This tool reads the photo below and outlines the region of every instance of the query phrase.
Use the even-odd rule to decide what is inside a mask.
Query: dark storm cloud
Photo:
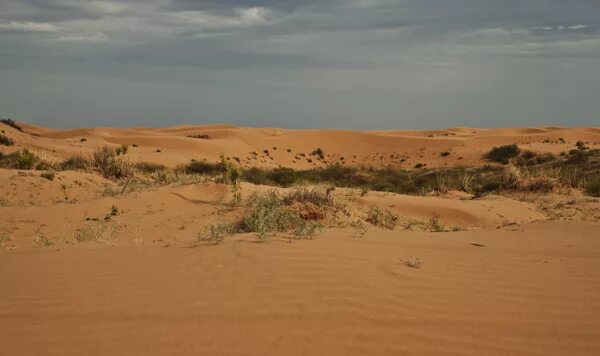
[[[314,125],[336,127],[349,125],[390,127],[395,125],[446,126],[481,121],[482,126],[495,124],[495,119],[508,126],[527,116],[534,120],[573,123],[564,110],[568,106],[581,123],[590,122],[599,109],[589,93],[600,91],[600,71],[595,63],[600,57],[600,0],[202,0],[5,0],[0,2],[0,72],[4,85],[0,89],[0,105],[6,113],[50,124],[59,117],[67,124],[74,124],[98,96],[109,95],[114,101],[114,107],[88,116],[89,122],[119,116],[142,118],[154,122],[162,118],[154,102],[178,102],[171,112],[177,117],[208,117],[259,125],[265,123],[283,126]],[[83,96],[88,99],[72,103],[78,108],[46,110],[49,98],[61,103],[72,95]],[[55,84],[46,91],[39,84],[42,79]],[[121,97],[110,96],[121,87],[126,89]],[[154,99],[136,106],[147,95]]]

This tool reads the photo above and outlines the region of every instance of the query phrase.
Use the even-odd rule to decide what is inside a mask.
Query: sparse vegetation
[[[21,127],[13,120],[9,118],[2,118],[1,120],[0,118],[0,123],[7,125],[17,130],[22,132],[23,131]]]

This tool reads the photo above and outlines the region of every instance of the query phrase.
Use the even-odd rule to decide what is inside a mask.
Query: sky
[[[260,127],[368,129],[419,129],[463,126],[492,127],[558,125],[567,126],[600,126],[600,0],[151,0],[94,1],[84,0],[0,0],[0,116],[51,127],[150,126],[219,123]]]

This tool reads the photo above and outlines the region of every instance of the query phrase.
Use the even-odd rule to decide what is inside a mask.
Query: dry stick
[[[122,195],[126,189],[132,178],[130,178],[126,183],[121,192],[120,195]]]

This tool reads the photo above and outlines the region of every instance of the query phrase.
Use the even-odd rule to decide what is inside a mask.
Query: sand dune
[[[13,132],[18,147],[27,147],[40,151],[53,158],[60,159],[76,154],[88,154],[100,145],[138,145],[131,148],[129,158],[133,161],[145,161],[173,166],[186,163],[193,159],[218,160],[220,155],[239,158],[241,166],[284,167],[303,169],[337,163],[349,165],[367,165],[377,167],[400,167],[409,169],[419,163],[431,168],[462,165],[483,165],[482,155],[495,145],[517,143],[524,149],[557,154],[572,149],[577,141],[589,142],[590,147],[600,147],[600,130],[593,128],[550,128],[480,129],[464,128],[421,131],[408,130],[372,131],[365,132],[332,130],[289,130],[273,128],[242,128],[229,125],[181,126],[166,128],[131,128],[127,129],[99,128],[55,130],[24,124],[25,131],[36,135]],[[310,153],[320,147],[326,155],[323,161],[310,159]],[[196,135],[208,135],[209,139],[191,138]],[[448,152],[448,156],[442,157],[441,152]]]
[[[51,181],[42,177],[42,171],[0,170],[0,355],[529,355],[600,355],[600,208],[599,200],[579,193],[532,195],[523,198],[507,195],[467,196],[463,191],[414,196],[337,187],[332,193],[344,216],[310,240],[297,240],[284,232],[259,244],[254,233],[237,233],[216,246],[194,246],[199,232],[215,221],[241,221],[246,207],[227,203],[233,199],[232,187],[207,178],[164,185],[133,181],[131,185],[106,179],[92,172],[59,171]],[[16,145],[1,148],[4,153],[27,148],[48,160],[61,160],[74,154],[89,155],[99,146],[129,144],[126,161],[161,163],[171,167],[197,159],[218,160],[220,155],[239,158],[241,166],[307,168],[335,164],[412,168],[417,162],[433,167],[488,164],[481,155],[495,145],[517,143],[521,148],[554,153],[570,150],[580,139],[593,149],[600,145],[600,129],[558,127],[498,129],[455,128],[421,131],[288,130],[275,128],[244,128],[228,125],[182,126],[166,128],[98,128],[58,130],[22,124],[24,132],[0,126]],[[400,224],[391,231],[369,225],[364,231],[352,224],[364,218],[370,208],[386,209],[400,217]],[[238,189],[244,200],[256,192],[275,190],[284,195],[295,190],[241,183]],[[307,161],[316,147],[325,151],[325,160]],[[433,218],[443,229],[426,228]]]

